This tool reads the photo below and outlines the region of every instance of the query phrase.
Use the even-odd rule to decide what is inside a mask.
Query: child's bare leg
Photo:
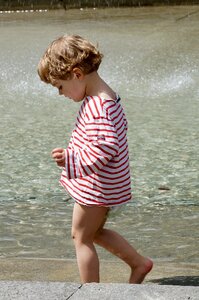
[[[99,230],[97,236],[96,234],[95,242],[113,254],[117,256],[127,263],[131,268],[131,274],[129,279],[129,283],[141,283],[144,279],[148,272],[149,273],[153,266],[153,262],[148,258],[146,258],[140,255],[123,237],[116,232],[114,231],[102,228],[103,229]]]
[[[76,251],[77,260],[80,276],[82,283],[95,282],[99,282],[99,262],[95,247],[93,243],[96,233],[101,226],[103,222],[107,212],[107,208],[103,207],[91,207],[85,206],[75,203],[74,205],[72,227],[72,236],[74,240]]]

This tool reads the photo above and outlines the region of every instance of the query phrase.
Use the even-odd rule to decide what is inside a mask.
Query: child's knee
[[[75,246],[79,244],[82,244],[82,239],[79,234],[75,231],[72,230],[71,235],[71,237]]]
[[[91,234],[89,234],[83,231],[79,231],[75,229],[72,228],[71,234],[72,240],[73,238],[74,243],[86,243],[84,244],[91,242],[93,242],[94,238],[95,237]]]
[[[71,236],[72,240],[75,240],[77,236],[77,232],[73,227],[71,230]]]

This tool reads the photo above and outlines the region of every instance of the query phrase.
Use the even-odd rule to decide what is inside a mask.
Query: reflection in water
[[[66,32],[80,34],[98,43],[105,57],[100,71],[102,75],[121,96],[129,122],[129,142],[134,198],[126,213],[109,220],[108,225],[121,231],[139,250],[156,259],[167,261],[185,261],[191,263],[197,263],[198,188],[198,101],[199,97],[198,80],[198,14],[193,14],[188,18],[180,18],[190,12],[195,11],[194,7],[173,8],[113,9],[108,10],[60,11],[30,14],[2,15],[0,30],[1,37],[0,60],[1,65],[0,82],[0,116],[2,125],[1,162],[1,177],[0,212],[1,224],[0,233],[1,257],[61,257],[74,258],[74,253],[70,233],[72,201],[66,203],[67,197],[58,184],[59,171],[50,158],[50,150],[57,146],[64,146],[67,142],[74,123],[78,106],[67,99],[57,97],[57,93],[52,88],[41,83],[36,73],[36,67],[42,53],[52,39]],[[110,259],[108,255],[99,249],[102,257]]]

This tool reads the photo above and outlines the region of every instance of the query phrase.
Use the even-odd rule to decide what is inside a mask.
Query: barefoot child
[[[119,96],[104,82],[97,72],[103,56],[90,42],[79,36],[73,35],[65,35],[52,42],[39,62],[38,71],[41,80],[52,85],[58,89],[60,95],[71,98],[75,102],[82,102],[77,118],[76,124],[71,137],[70,143],[66,149],[57,148],[52,151],[52,156],[58,166],[63,167],[60,183],[74,200],[74,204],[72,224],[72,236],[74,240],[79,271],[82,283],[99,282],[99,260],[94,244],[98,244],[117,256],[129,265],[131,271],[129,283],[141,283],[152,268],[153,264],[151,260],[142,256],[118,233],[104,227],[108,212],[115,207],[123,205],[131,200],[131,186],[127,138],[127,123],[123,109],[121,105]]]

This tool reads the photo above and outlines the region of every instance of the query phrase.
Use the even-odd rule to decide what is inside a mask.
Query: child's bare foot
[[[131,275],[129,279],[129,283],[139,284],[142,283],[146,275],[152,270],[153,264],[152,260],[148,259],[150,258],[145,258],[143,264],[134,268],[132,268]]]

